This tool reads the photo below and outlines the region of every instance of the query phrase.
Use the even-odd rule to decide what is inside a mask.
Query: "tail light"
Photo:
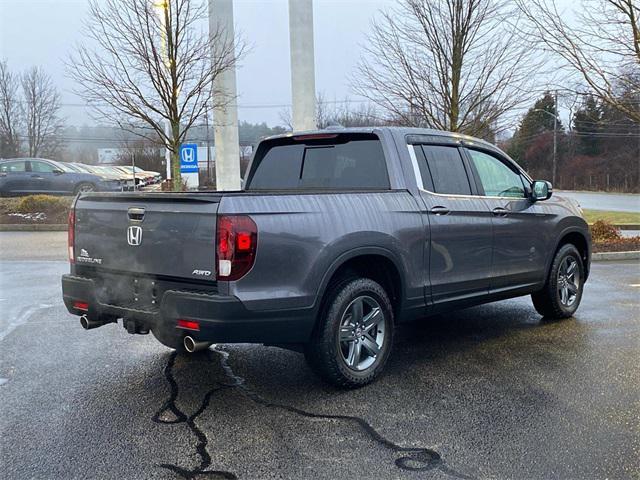
[[[252,267],[255,259],[257,242],[257,227],[255,223],[249,216],[239,215],[225,215],[217,217],[217,245],[216,258],[218,267],[217,272],[217,280],[230,281],[237,280],[244,276]]]
[[[75,209],[70,209],[68,217],[68,248],[69,262],[74,264],[75,260],[74,252],[75,234]]]

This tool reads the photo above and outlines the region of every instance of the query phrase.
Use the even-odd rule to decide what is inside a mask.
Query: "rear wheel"
[[[569,318],[576,312],[581,300],[584,283],[584,268],[581,255],[574,245],[566,244],[559,249],[554,258],[547,281],[543,289],[532,295],[533,304],[538,313],[548,318],[557,319]]]
[[[96,189],[95,185],[91,183],[87,182],[83,182],[83,183],[78,184],[75,189],[75,194],[86,193],[94,192]]]
[[[345,280],[336,284],[328,293],[323,311],[312,340],[305,348],[305,355],[312,369],[327,381],[341,387],[353,388],[365,385],[373,381],[382,371],[389,355],[393,338],[393,310],[387,294],[379,284],[370,279],[360,278]]]
[[[155,338],[162,344],[179,352],[185,352],[186,350],[184,346],[184,336],[177,329],[173,328],[169,328],[165,326],[155,326],[151,331]]]

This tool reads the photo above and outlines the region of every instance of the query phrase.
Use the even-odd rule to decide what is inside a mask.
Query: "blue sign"
[[[198,173],[198,157],[197,159],[198,148],[196,144],[182,144],[179,151],[180,157],[180,173]]]

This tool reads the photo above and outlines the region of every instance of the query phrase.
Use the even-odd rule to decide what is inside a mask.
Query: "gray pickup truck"
[[[162,344],[177,350],[193,352],[215,343],[247,342],[274,345],[304,352],[312,368],[328,381],[343,387],[363,386],[380,374],[390,353],[396,324],[459,308],[530,294],[537,312],[548,318],[569,318],[578,307],[589,272],[591,245],[589,230],[577,204],[552,195],[550,183],[532,180],[514,161],[493,145],[475,138],[434,130],[399,128],[366,128],[317,131],[271,137],[260,142],[248,168],[243,191],[171,193],[88,193],[78,196],[69,217],[69,254],[71,273],[62,277],[63,298],[69,312],[79,316],[86,330],[122,320],[128,333],[152,333]]]

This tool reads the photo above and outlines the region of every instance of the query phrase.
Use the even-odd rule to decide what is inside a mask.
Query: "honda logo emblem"
[[[127,240],[129,245],[134,246],[139,246],[142,242],[142,228],[139,226],[129,226],[127,230]]]

